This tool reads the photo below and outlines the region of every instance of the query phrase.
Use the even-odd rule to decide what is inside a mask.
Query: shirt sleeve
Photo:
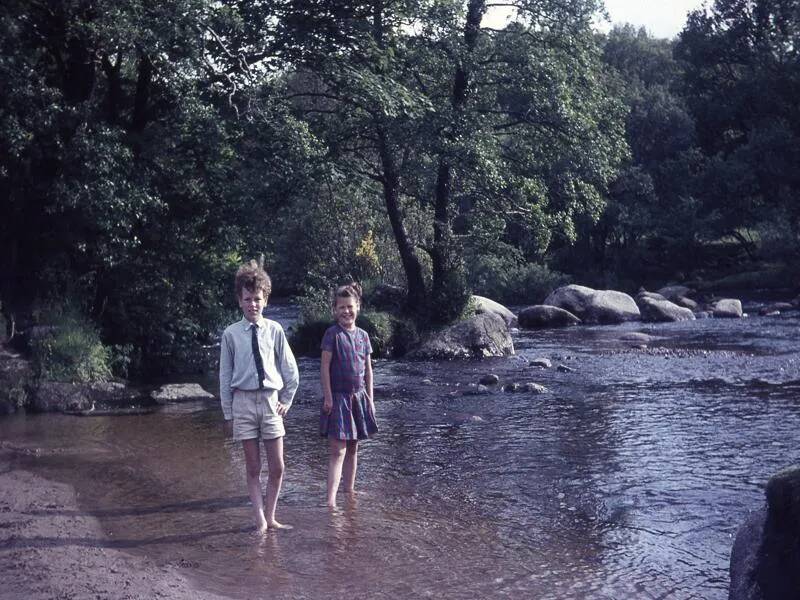
[[[364,339],[365,353],[368,355],[372,354],[373,351],[370,340],[369,335],[365,330],[363,334],[364,335]]]
[[[278,326],[276,331],[275,350],[276,363],[282,379],[283,379],[283,386],[278,395],[278,400],[288,407],[291,405],[299,384],[299,372],[295,358],[289,345],[282,327]]]
[[[335,338],[336,332],[334,327],[329,327],[326,331],[323,337],[320,347],[322,351],[335,352]]]
[[[223,333],[220,344],[219,378],[220,386],[220,398],[221,406],[225,420],[232,420],[232,410],[233,394],[231,384],[233,371],[234,357],[233,349],[227,333]]]

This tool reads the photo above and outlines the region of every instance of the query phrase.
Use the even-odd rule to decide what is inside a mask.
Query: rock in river
[[[508,356],[514,354],[513,342],[505,322],[502,317],[492,313],[483,313],[457,323],[432,334],[416,349],[409,356],[414,359],[439,359],[474,358],[496,356]]]

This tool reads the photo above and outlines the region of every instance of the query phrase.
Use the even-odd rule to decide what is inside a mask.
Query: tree
[[[589,26],[598,4],[587,0],[515,2],[516,21],[500,31],[482,26],[488,3],[475,0],[468,2],[374,2],[350,5],[347,15],[329,8],[320,11],[340,24],[343,41],[336,52],[303,54],[286,95],[299,115],[309,120],[315,133],[324,140],[338,169],[378,186],[403,265],[408,287],[408,305],[435,323],[450,320],[461,311],[467,296],[460,249],[468,231],[455,231],[453,225],[460,213],[469,227],[477,227],[484,217],[497,214],[537,231],[538,250],[542,252],[555,234],[574,239],[574,219],[581,214],[600,215],[605,187],[625,152],[619,105],[607,97],[598,70],[598,55]]]
[[[20,315],[30,315],[39,303],[71,297],[103,327],[107,342],[135,345],[152,364],[176,350],[204,339],[222,317],[223,299],[230,296],[230,271],[240,257],[251,256],[271,244],[267,214],[290,202],[311,178],[315,145],[306,127],[270,101],[268,90],[255,82],[273,67],[267,59],[276,42],[266,33],[271,14],[253,11],[251,2],[186,0],[164,4],[127,0],[121,2],[73,0],[24,2],[13,0],[0,7],[0,73],[5,83],[0,98],[0,202],[4,206],[0,229],[0,297],[8,325]]]
[[[744,231],[760,221],[783,221],[787,223],[793,252],[800,241],[800,206],[796,201],[800,188],[800,106],[797,101],[800,90],[800,8],[794,0],[716,0],[709,10],[692,12],[676,48],[676,56],[686,64],[685,86],[689,105],[696,121],[700,146],[712,159],[701,191],[710,214],[714,214],[718,235],[735,235],[744,243],[749,243]]]

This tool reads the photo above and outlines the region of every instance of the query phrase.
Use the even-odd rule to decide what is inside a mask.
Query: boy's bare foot
[[[268,527],[269,529],[284,530],[289,530],[293,529],[293,526],[288,524],[283,524],[276,521],[272,521],[274,522],[269,523]]]

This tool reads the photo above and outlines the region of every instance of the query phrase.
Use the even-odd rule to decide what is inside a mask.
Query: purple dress
[[[350,332],[335,324],[326,331],[321,344],[321,349],[332,353],[330,368],[330,374],[332,397],[332,411],[327,416],[322,410],[320,417],[320,434],[324,437],[342,440],[353,440],[366,439],[378,431],[376,420],[370,406],[365,385],[366,362],[373,349],[367,332],[359,328]]]

